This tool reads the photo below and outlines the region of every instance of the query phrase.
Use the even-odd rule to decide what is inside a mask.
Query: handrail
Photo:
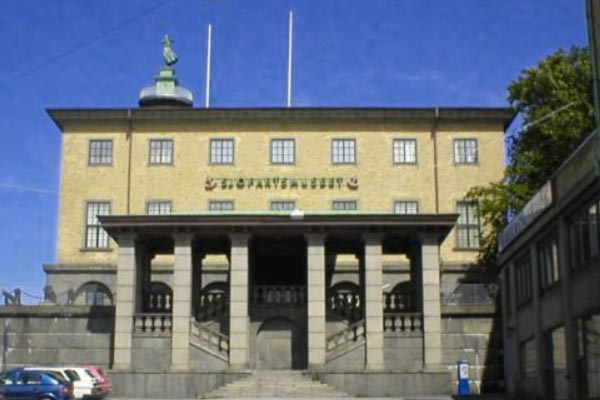
[[[422,314],[415,312],[403,312],[401,313],[384,313],[384,332],[389,331],[399,333],[405,333],[409,332],[422,331],[423,327]]]
[[[192,319],[190,322],[190,344],[191,344],[227,362],[229,359],[229,337],[218,332],[214,331]]]
[[[343,351],[352,349],[356,345],[364,343],[366,333],[365,324],[365,320],[363,319],[350,325],[341,331],[334,334],[326,338],[326,351],[330,358],[336,353]]]

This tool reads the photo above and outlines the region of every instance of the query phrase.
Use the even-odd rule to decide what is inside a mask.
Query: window
[[[101,226],[97,218],[100,215],[110,215],[110,202],[87,202],[86,220],[85,248],[109,248],[109,237],[105,230]]]
[[[76,304],[81,304],[82,300],[85,305],[90,306],[95,306],[112,305],[112,296],[109,289],[105,285],[101,283],[95,282],[88,282],[78,289],[76,296]]]
[[[157,215],[170,214],[172,211],[172,203],[169,201],[149,201],[147,204],[147,215]]]
[[[571,268],[576,268],[588,264],[592,258],[597,257],[600,253],[600,206],[597,201],[586,206],[583,210],[576,214],[574,218],[569,222],[569,237],[570,259]]]
[[[89,145],[89,165],[112,165],[112,152],[113,144],[112,140],[90,140]]]
[[[417,160],[417,150],[416,152],[417,144],[416,139],[395,139],[393,142],[393,155],[394,163],[399,164],[416,164]]]
[[[477,139],[454,139],[454,160],[456,164],[474,164],[478,162],[478,154]]]
[[[555,283],[559,281],[560,277],[557,259],[557,255],[556,238],[550,238],[542,242],[538,247],[538,254],[540,286],[542,291]]]
[[[355,153],[355,139],[332,139],[332,164],[353,164],[356,162]]]
[[[515,292],[517,305],[521,305],[527,302],[531,299],[532,295],[531,267],[530,257],[527,256],[522,258],[515,262],[515,281],[516,285]]]
[[[464,249],[478,249],[480,246],[480,228],[478,206],[476,202],[458,202],[456,210],[459,215],[458,221],[456,226],[457,232],[457,248]]]
[[[210,200],[209,203],[208,207],[209,211],[230,211],[234,210],[234,202],[230,200]]]
[[[417,214],[418,212],[418,202],[416,201],[398,201],[394,202],[394,213],[399,214]]]
[[[149,159],[149,163],[153,165],[162,164],[173,164],[173,140],[169,139],[151,139],[150,142]]]
[[[271,164],[293,164],[295,161],[295,139],[272,139],[271,142]]]
[[[210,144],[210,164],[234,164],[234,139],[211,139]]]
[[[270,205],[270,209],[274,211],[286,211],[290,210],[290,211],[295,209],[295,201],[272,201]]]
[[[357,202],[354,200],[337,200],[332,202],[332,210],[339,211],[350,211],[357,210]]]

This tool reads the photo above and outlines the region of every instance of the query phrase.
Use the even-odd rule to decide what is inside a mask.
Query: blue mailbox
[[[458,387],[458,394],[462,396],[467,396],[470,394],[469,379],[469,364],[465,361],[457,361]]]

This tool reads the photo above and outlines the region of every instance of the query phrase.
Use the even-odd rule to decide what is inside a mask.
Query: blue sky
[[[162,63],[160,39],[168,32],[175,41],[173,46],[180,59],[176,67],[182,85],[192,90],[199,106],[204,96],[206,24],[213,23],[213,75],[210,105],[220,107],[284,106],[286,97],[287,23],[289,9],[294,9],[294,79],[293,106],[506,106],[506,85],[525,69],[558,48],[587,44],[584,0],[142,0],[21,0],[4,2],[0,20],[0,36],[4,38],[3,54],[0,58],[0,133],[3,145],[0,161],[0,226],[4,237],[0,242],[0,288],[11,290],[18,287],[35,296],[41,296],[44,279],[42,264],[55,261],[60,153],[60,134],[44,111],[47,107],[136,107],[140,88],[150,85]],[[36,297],[26,297],[27,302],[36,302]]]

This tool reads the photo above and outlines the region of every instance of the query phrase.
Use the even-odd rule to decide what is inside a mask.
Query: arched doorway
[[[294,356],[297,351],[295,343],[299,340],[296,327],[293,322],[288,319],[280,317],[275,317],[265,321],[258,330],[256,344],[256,365],[258,369],[288,369],[299,368],[299,359],[298,355]]]

